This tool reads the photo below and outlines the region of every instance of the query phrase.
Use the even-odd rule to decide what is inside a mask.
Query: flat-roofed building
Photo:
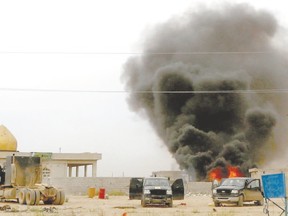
[[[60,153],[38,152],[24,152],[0,151],[0,165],[5,168],[6,157],[14,155],[17,156],[39,156],[42,160],[42,165],[43,177],[45,178],[49,177],[50,178],[77,177],[97,177],[97,161],[102,159],[102,155],[98,153]]]
[[[88,153],[90,152],[82,153],[62,153],[40,152],[21,152],[17,151],[17,140],[13,135],[4,125],[0,125],[0,165],[5,168],[6,157],[14,155],[17,156],[37,156],[41,157],[42,161],[42,169],[44,178],[52,178],[75,177],[97,177],[97,161],[102,159],[102,155],[98,153]]]

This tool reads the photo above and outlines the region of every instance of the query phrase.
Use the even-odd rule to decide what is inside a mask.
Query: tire
[[[64,191],[57,191],[55,200],[52,202],[52,204],[57,205],[63,205],[65,201],[65,195]]]
[[[36,198],[35,191],[33,190],[27,190],[26,197],[26,201],[27,205],[34,205],[36,200]]]
[[[243,202],[244,198],[243,195],[240,195],[239,198],[239,200],[237,204],[239,207],[243,207]]]
[[[214,202],[214,206],[217,207],[221,206],[220,205],[220,203],[218,202]]]
[[[172,201],[168,203],[168,207],[172,208],[173,206],[173,201]]]
[[[256,205],[261,206],[265,205],[264,204],[264,199],[262,199],[257,201],[256,200]]]
[[[60,191],[60,196],[61,196],[60,200],[59,205],[63,205],[65,201],[65,192],[64,191]]]
[[[22,204],[26,204],[26,198],[27,190],[25,189],[20,189],[19,196],[19,203]]]
[[[34,189],[35,197],[35,205],[39,205],[41,196],[40,191],[36,189]]]

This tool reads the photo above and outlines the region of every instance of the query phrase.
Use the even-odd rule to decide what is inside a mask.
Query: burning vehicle
[[[150,177],[148,178],[131,178],[130,182],[129,193],[129,199],[136,199],[141,200],[141,204],[144,208],[149,205],[165,205],[169,207],[173,207],[173,200],[180,200],[184,199],[184,184],[182,179],[176,179],[171,186],[168,179],[164,177]]]
[[[223,203],[234,203],[238,205],[239,206],[243,206],[244,201],[245,202],[253,202],[257,205],[263,205],[264,201],[264,199],[262,195],[261,184],[260,179],[256,179],[247,177],[236,177],[232,178],[227,178],[222,180],[219,186],[216,179],[214,182],[212,190],[212,196],[214,204],[217,208],[219,206]]]

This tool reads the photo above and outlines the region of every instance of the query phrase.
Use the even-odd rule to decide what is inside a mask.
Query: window
[[[255,189],[255,188],[259,188],[260,186],[259,181],[257,180],[252,181],[250,184],[249,182],[248,188]]]

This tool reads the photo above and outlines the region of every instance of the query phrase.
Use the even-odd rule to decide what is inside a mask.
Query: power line
[[[47,92],[69,93],[124,93],[127,91],[117,90],[116,91],[110,90],[89,90],[71,89],[40,89],[22,88],[0,88],[0,91],[20,92]]]
[[[274,52],[258,51],[245,51],[241,52],[237,51],[206,51],[200,52],[202,51],[196,52],[88,52],[84,51],[82,52],[78,51],[72,52],[74,51],[61,52],[63,51],[56,52],[58,51],[50,51],[52,52],[46,51],[0,51],[0,54],[17,54],[21,55],[25,54],[29,55],[29,54],[56,55],[227,55],[252,54],[274,54]]]
[[[114,93],[119,93],[140,94],[267,94],[284,93],[288,93],[288,89],[264,89],[244,90],[206,90],[184,91],[180,91],[174,90],[176,91],[143,91],[139,90],[135,91],[118,90],[91,90],[69,89],[41,89],[21,88],[0,88],[0,91],[17,92],[41,92],[62,93]]]

